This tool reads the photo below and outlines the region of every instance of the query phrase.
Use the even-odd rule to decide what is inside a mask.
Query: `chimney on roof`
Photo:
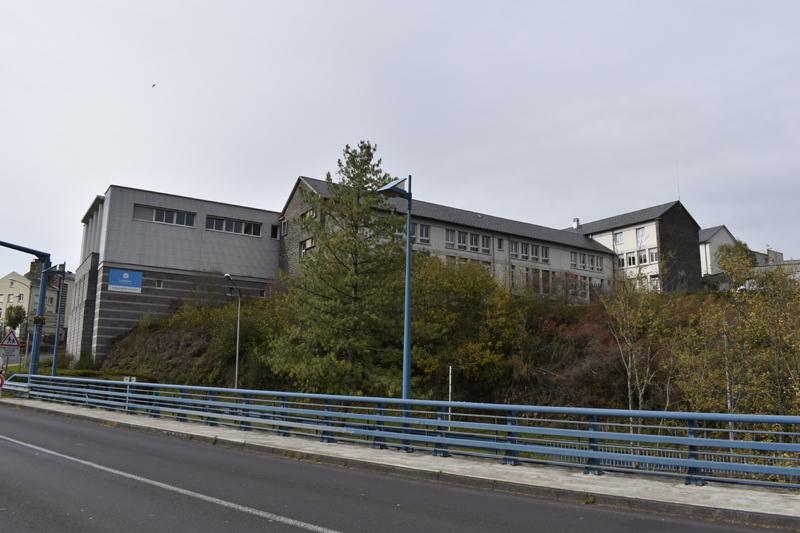
[[[573,229],[577,229],[576,230],[580,228],[580,219],[578,218],[573,218],[573,223],[572,225]]]

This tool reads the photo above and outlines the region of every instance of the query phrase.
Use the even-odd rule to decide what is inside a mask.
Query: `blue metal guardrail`
[[[326,442],[346,442],[407,451],[424,451],[440,456],[460,455],[500,460],[507,464],[544,463],[583,468],[586,473],[601,474],[605,471],[615,471],[680,476],[686,483],[703,484],[706,480],[800,488],[800,416],[746,415],[711,413],[643,411],[474,403],[345,396],[161,384],[16,374],[9,379],[4,390],[31,398],[199,423],[321,439]]]

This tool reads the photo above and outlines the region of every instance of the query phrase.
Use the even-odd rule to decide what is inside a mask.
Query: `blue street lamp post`
[[[405,281],[404,320],[403,355],[402,399],[410,399],[411,348],[411,264],[412,242],[412,204],[411,175],[406,179],[397,179],[378,189],[378,193],[384,193],[401,197],[407,200],[406,235]],[[404,181],[408,182],[405,190],[399,186]]]
[[[56,271],[60,278],[59,283],[58,294],[56,304],[56,315],[55,336],[55,340],[52,353],[52,364],[51,375],[56,377],[57,373],[58,349],[60,339],[61,325],[61,308],[63,301],[63,296],[64,280],[66,273],[66,264],[62,262],[58,267]]]
[[[237,306],[237,314],[236,337],[235,373],[234,389],[238,389],[239,359],[240,324],[241,304],[241,290],[232,279],[230,274],[226,273],[223,277],[231,283],[237,292],[238,299]]]

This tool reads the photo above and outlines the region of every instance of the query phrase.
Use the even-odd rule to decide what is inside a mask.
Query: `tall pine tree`
[[[404,218],[395,213],[384,197],[375,191],[393,178],[381,169],[381,160],[376,158],[376,146],[362,140],[356,147],[346,146],[337,164],[336,181],[329,172],[326,178],[330,193],[327,198],[301,189],[310,210],[297,221],[311,236],[314,246],[302,256],[299,276],[287,281],[288,290],[283,307],[285,326],[273,342],[267,359],[271,370],[289,380],[297,388],[307,391],[390,395],[398,393],[400,385],[402,327],[403,239]]]

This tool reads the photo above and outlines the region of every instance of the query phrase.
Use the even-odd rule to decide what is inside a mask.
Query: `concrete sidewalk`
[[[188,439],[302,460],[362,469],[488,490],[499,491],[642,512],[653,512],[713,521],[800,531],[800,491],[772,489],[711,483],[701,487],[683,484],[683,480],[612,473],[596,476],[583,474],[581,470],[538,465],[508,466],[496,461],[451,457],[447,458],[435,457],[428,452],[408,453],[391,450],[379,450],[353,444],[323,443],[315,440],[187,422],[24,399],[2,398],[0,402],[24,408],[90,420],[110,426],[152,431]]]

